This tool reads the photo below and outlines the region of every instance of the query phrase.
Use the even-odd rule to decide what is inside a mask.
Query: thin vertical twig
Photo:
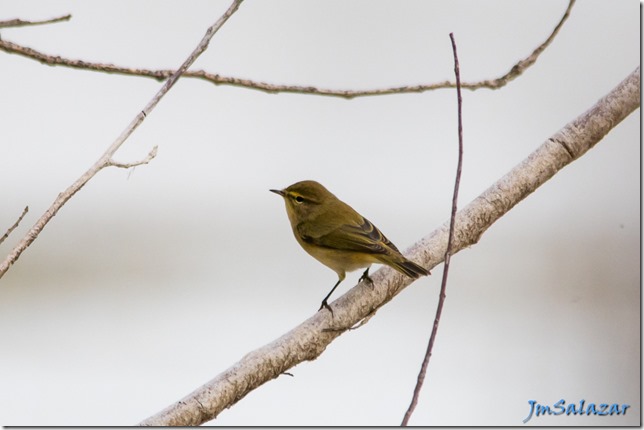
[[[453,50],[454,60],[454,70],[456,79],[456,83],[458,119],[458,162],[453,196],[448,240],[445,255],[444,264],[444,268],[438,305],[434,322],[427,348],[421,367],[413,394],[412,400],[405,414],[401,425],[406,427],[417,405],[421,389],[425,379],[427,368],[432,352],[446,295],[445,294],[454,234],[459,187],[462,168],[463,148],[462,117],[462,102],[460,82],[460,69],[458,60],[456,44],[453,33],[450,33],[450,38]]]

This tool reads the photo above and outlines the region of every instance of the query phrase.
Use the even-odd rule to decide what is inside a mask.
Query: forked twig
[[[126,169],[131,168],[142,165],[148,164],[151,160],[155,158],[157,154],[158,146],[154,146],[147,156],[141,160],[134,162],[130,163],[126,163],[118,162],[112,159],[108,160],[108,165],[120,168],[124,168]]]
[[[183,77],[202,79],[216,85],[228,85],[257,90],[269,93],[291,93],[338,97],[349,99],[359,97],[422,92],[455,87],[455,82],[445,81],[431,84],[411,85],[385,88],[361,90],[340,90],[316,87],[309,85],[296,85],[274,84],[248,79],[220,75],[202,70],[184,72]],[[124,67],[106,63],[96,63],[50,55],[7,41],[0,40],[0,50],[30,58],[51,66],[62,66],[79,69],[151,78],[159,80],[167,78],[173,74],[174,70],[155,70]],[[568,18],[576,0],[570,0],[567,8],[560,20],[551,33],[530,55],[514,64],[507,73],[497,78],[467,83],[461,83],[461,88],[470,90],[483,89],[498,89],[503,87],[520,75],[537,61],[538,57],[552,42]]]
[[[243,0],[234,0],[227,10],[206,32],[200,43],[174,74],[170,77],[152,99],[124,130],[99,159],[79,178],[63,192],[59,194],[53,203],[20,242],[16,246],[0,265],[0,279],[10,267],[38,236],[41,231],[66,202],[103,168],[111,166],[122,167],[131,167],[149,162],[157,152],[155,147],[142,162],[134,163],[117,163],[112,158],[115,153],[155,107],[167,92],[172,88],[179,78],[207,48],[212,37],[239,7]]]
[[[444,260],[444,269],[442,278],[440,294],[433,326],[431,334],[413,394],[412,400],[405,414],[401,426],[407,426],[410,418],[417,405],[420,393],[426,374],[427,367],[430,359],[438,328],[446,295],[445,294],[452,250],[452,244],[454,236],[458,197],[462,167],[463,149],[462,116],[462,102],[460,82],[460,69],[458,60],[456,44],[453,33],[449,34],[452,46],[454,58],[454,68],[456,84],[458,119],[458,161],[452,203],[448,238],[447,243]]]

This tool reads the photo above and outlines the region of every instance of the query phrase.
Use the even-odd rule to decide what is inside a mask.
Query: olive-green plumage
[[[288,217],[296,239],[305,251],[338,274],[339,280],[322,302],[320,309],[325,307],[331,310],[326,301],[341,281],[345,279],[346,272],[367,267],[361,279],[368,279],[368,267],[373,263],[385,264],[412,278],[429,275],[429,271],[404,257],[399,251],[373,224],[335,196],[319,183],[309,180],[296,183],[282,190],[269,190],[284,197]]]

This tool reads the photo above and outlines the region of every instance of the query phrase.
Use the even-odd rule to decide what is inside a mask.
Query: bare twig
[[[22,214],[21,214],[17,220],[6,232],[0,239],[0,244],[2,244],[8,237],[11,233],[19,224],[27,213],[29,209],[27,205],[23,210]]]
[[[202,79],[217,85],[228,85],[257,90],[269,93],[292,93],[339,97],[349,99],[359,97],[422,92],[455,87],[455,82],[445,81],[431,84],[411,85],[376,89],[358,90],[340,90],[321,88],[309,85],[304,86],[275,84],[265,82],[220,75],[202,70],[184,72],[184,77]],[[36,50],[7,41],[0,41],[0,49],[8,53],[18,54],[51,66],[62,66],[86,70],[152,78],[159,80],[165,79],[173,74],[174,70],[155,70],[123,67],[105,63],[96,63],[45,54]],[[538,57],[554,39],[569,16],[575,0],[570,0],[568,7],[559,22],[545,41],[541,44],[527,57],[518,62],[505,74],[497,78],[468,83],[461,83],[461,88],[470,90],[483,89],[498,89],[503,87],[520,75],[537,61]]]
[[[449,34],[452,46],[454,59],[454,69],[456,82],[457,104],[458,130],[458,158],[456,175],[451,210],[448,239],[444,259],[444,267],[438,304],[434,323],[425,354],[413,393],[412,400],[404,416],[401,426],[407,426],[410,419],[417,405],[420,393],[426,374],[427,367],[430,359],[438,328],[446,295],[446,288],[452,250],[452,245],[454,234],[455,222],[462,167],[463,151],[462,114],[462,100],[460,82],[460,68],[457,53],[456,45],[453,33]]]
[[[358,285],[333,302],[334,318],[327,312],[320,312],[271,343],[249,353],[231,367],[180,400],[139,424],[153,426],[180,426],[199,425],[214,418],[225,409],[230,407],[256,388],[280,375],[301,362],[316,359],[343,330],[327,330],[333,327],[350,328],[390,300],[413,281],[386,267],[371,274],[374,287],[368,294]],[[547,140],[523,161],[455,215],[452,255],[476,243],[489,227],[522,200],[566,166],[589,150],[627,116],[640,106],[640,80],[639,67],[597,103]],[[429,270],[439,264],[444,257],[449,230],[449,224],[445,224],[405,251],[406,256]]]
[[[35,21],[27,21],[19,19],[15,19],[3,21],[0,21],[0,28],[18,27],[39,25],[55,23],[65,21],[71,20],[71,13],[63,16],[55,18],[45,20]]]
[[[112,159],[108,160],[108,165],[120,168],[124,168],[126,169],[142,165],[148,164],[152,159],[156,157],[158,148],[158,146],[154,146],[152,150],[148,154],[145,158],[139,161],[130,163],[124,163],[118,162]]]
[[[499,85],[503,86],[523,73],[524,71],[535,63],[540,55],[551,43],[559,32],[565,22],[568,18],[571,10],[576,0],[570,0],[567,8],[561,19],[547,39],[533,51],[530,55],[513,66],[501,79],[491,82],[492,88],[501,88],[499,87],[494,87],[494,85]],[[463,84],[463,88],[465,89],[467,84]]]
[[[197,47],[174,74],[170,77],[152,99],[125,129],[98,160],[87,171],[62,193],[61,192],[48,210],[44,213],[32,228],[0,265],[0,278],[4,275],[12,264],[18,259],[21,254],[38,236],[40,232],[66,202],[103,168],[110,166],[124,167],[128,165],[112,161],[112,156],[155,107],[163,97],[173,86],[179,78],[207,47],[212,37],[239,7],[243,0],[234,0],[226,12],[209,28]],[[153,149],[149,155],[150,160],[157,151]]]

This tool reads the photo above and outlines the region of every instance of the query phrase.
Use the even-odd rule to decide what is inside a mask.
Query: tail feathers
[[[393,264],[390,264],[390,266],[409,277],[416,279],[422,276],[426,276],[432,274],[427,270],[414,262],[407,260],[401,262],[397,262]]]

